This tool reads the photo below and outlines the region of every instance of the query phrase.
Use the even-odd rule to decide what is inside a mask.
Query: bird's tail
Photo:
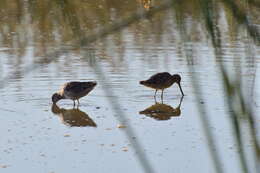
[[[89,82],[84,82],[85,86],[88,87],[93,87],[97,85],[97,82],[96,81],[93,81]]]
[[[140,81],[139,83],[143,85],[145,84],[145,81]]]

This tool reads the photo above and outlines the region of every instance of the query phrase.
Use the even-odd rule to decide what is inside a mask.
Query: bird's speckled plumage
[[[161,72],[163,73],[158,73],[150,77],[149,79],[145,81],[141,81],[141,84],[146,85],[144,86],[150,87],[156,89],[164,89],[170,87],[174,82],[172,76],[172,75],[167,72]]]
[[[53,103],[55,103],[59,101],[61,99],[70,99],[74,101],[74,106],[75,104],[75,100],[77,100],[79,104],[79,99],[82,97],[86,96],[97,84],[96,82],[86,82],[72,81],[74,82],[69,82],[64,84],[59,91],[53,94],[52,99]]]

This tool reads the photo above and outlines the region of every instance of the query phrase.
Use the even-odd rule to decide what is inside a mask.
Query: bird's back
[[[72,81],[74,82],[69,82],[64,85],[63,88],[64,93],[65,97],[67,97],[71,99],[79,99],[79,98],[84,96],[86,95],[95,87],[96,83],[97,82],[84,82]]]
[[[170,73],[166,72],[161,72],[163,73],[158,73],[152,76],[147,80],[145,81],[141,81],[140,83],[146,86],[151,87],[157,89],[162,89],[167,88],[172,85],[173,81],[172,83],[172,75]]]

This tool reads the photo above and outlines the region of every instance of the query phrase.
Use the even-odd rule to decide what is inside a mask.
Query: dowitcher
[[[161,97],[163,100],[163,93],[164,89],[165,89],[171,86],[172,84],[177,83],[179,87],[183,97],[184,95],[184,94],[182,90],[180,82],[181,82],[181,76],[178,74],[171,75],[170,73],[166,72],[161,72],[163,73],[158,73],[152,76],[147,80],[143,81],[140,81],[140,85],[141,84],[148,87],[155,89],[154,99],[156,96],[157,90],[162,90]]]
[[[79,99],[82,97],[86,96],[97,84],[96,82],[84,82],[72,81],[74,82],[70,82],[66,83],[62,86],[60,90],[52,95],[52,100],[55,105],[59,100],[64,99],[69,99],[73,100],[74,105],[75,107],[75,100],[77,100],[79,107]]]

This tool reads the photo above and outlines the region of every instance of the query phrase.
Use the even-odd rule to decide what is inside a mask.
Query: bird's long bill
[[[181,86],[179,82],[178,85],[182,94],[183,97],[184,95],[184,94]]]

